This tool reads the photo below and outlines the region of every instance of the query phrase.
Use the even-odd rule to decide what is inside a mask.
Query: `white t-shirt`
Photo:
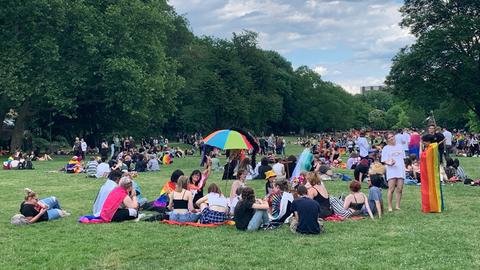
[[[402,147],[398,144],[394,145],[396,146],[387,145],[382,149],[381,158],[381,162],[388,162],[389,164],[392,159],[396,162],[393,166],[386,165],[386,172],[387,180],[394,178],[400,178],[405,179],[405,166],[404,162],[405,156],[405,152]]]
[[[96,177],[98,178],[105,177],[110,173],[110,168],[108,163],[102,162],[97,167]]]
[[[445,145],[450,146],[452,145],[452,133],[447,130],[446,129],[443,133],[443,134],[445,138]]]
[[[207,194],[208,202],[209,206],[218,206],[227,208],[228,206],[228,199],[224,197],[224,196],[217,193],[209,193]]]
[[[281,163],[275,163],[272,167],[272,169],[275,173],[277,177],[277,179],[285,178],[286,177],[285,170],[285,166]]]
[[[88,151],[87,150],[87,143],[85,142],[81,142],[81,150],[84,152]]]
[[[405,152],[405,147],[405,145],[407,149],[406,150],[408,150],[408,142],[406,142],[406,140],[405,136],[401,133],[397,133],[395,136],[396,145],[400,146]]]
[[[368,156],[368,152],[370,147],[368,142],[366,138],[364,137],[359,137],[357,141],[357,144],[359,148],[359,153],[361,157],[366,157]]]
[[[409,149],[409,145],[411,137],[409,133],[405,132],[403,134],[403,138],[405,142],[404,146],[403,144],[403,149],[406,151],[410,150]]]

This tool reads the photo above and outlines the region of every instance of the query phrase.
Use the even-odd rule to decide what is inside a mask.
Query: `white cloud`
[[[328,71],[326,67],[320,66],[315,66],[313,69],[313,71],[322,76],[326,75]]]
[[[289,55],[288,59],[295,66],[306,65],[311,67],[325,79],[330,80],[351,90],[383,80],[388,73],[392,58],[400,48],[412,43],[414,39],[406,30],[399,27],[401,16],[398,10],[401,4],[394,0],[309,0],[305,1],[285,0],[213,0],[203,1],[169,0],[179,14],[185,14],[196,34],[216,36],[222,38],[231,38],[232,32],[239,32],[245,29],[259,32],[259,44],[262,48],[275,50],[285,55]]]

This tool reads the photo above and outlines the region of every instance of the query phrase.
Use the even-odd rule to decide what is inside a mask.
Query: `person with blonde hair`
[[[30,224],[32,223],[52,220],[56,219],[70,215],[69,213],[61,209],[59,202],[56,197],[53,196],[39,200],[37,196],[37,193],[28,188],[25,188],[26,195],[23,201],[20,206],[20,212],[26,219]]]

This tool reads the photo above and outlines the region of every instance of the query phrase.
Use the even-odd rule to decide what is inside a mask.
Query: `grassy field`
[[[466,187],[462,184],[443,186],[447,210],[441,214],[423,214],[420,210],[420,192],[418,186],[406,186],[401,211],[386,214],[383,219],[372,221],[368,219],[325,224],[326,233],[318,236],[303,236],[292,234],[285,225],[278,230],[249,233],[237,231],[233,226],[206,228],[180,227],[148,222],[127,222],[119,224],[84,225],[77,222],[79,216],[91,213],[91,208],[97,192],[104,181],[86,178],[82,175],[70,175],[48,172],[62,167],[67,162],[65,158],[57,158],[52,162],[36,162],[34,171],[0,171],[1,190],[0,225],[0,269],[348,269],[480,269],[480,231],[478,227],[480,220],[479,187]],[[71,212],[72,216],[59,220],[18,227],[10,225],[10,217],[18,211],[26,186],[40,193],[40,197],[55,195],[59,198],[62,207]],[[173,170],[179,168],[188,174],[198,166],[198,158],[175,159],[174,164],[161,168],[161,172],[141,174],[137,180],[141,185],[145,195],[151,200],[155,198]],[[460,160],[471,178],[480,178],[480,158],[464,158]],[[332,195],[348,192],[347,182],[329,182],[325,185]],[[260,180],[247,182],[261,194],[265,183]],[[226,184],[220,180],[220,174],[216,173],[210,177],[209,182],[218,182],[223,190]],[[291,145],[287,152],[297,154],[302,150]]]

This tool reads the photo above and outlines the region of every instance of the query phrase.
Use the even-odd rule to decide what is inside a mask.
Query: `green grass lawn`
[[[78,216],[91,213],[91,208],[97,192],[104,181],[86,178],[82,175],[70,175],[46,172],[60,168],[66,163],[66,158],[57,158],[52,162],[34,162],[34,171],[0,171],[1,190],[0,225],[0,269],[348,269],[480,269],[480,231],[478,227],[480,220],[479,187],[466,187],[462,184],[443,186],[447,210],[440,214],[423,214],[420,210],[420,189],[416,186],[405,187],[401,211],[386,214],[381,220],[372,221],[368,219],[325,224],[326,234],[315,236],[303,236],[292,234],[286,226],[273,231],[262,231],[251,233],[237,231],[233,225],[211,228],[180,227],[149,222],[87,225],[77,223]],[[17,212],[24,195],[24,187],[30,187],[44,197],[53,195],[59,198],[62,207],[71,212],[72,216],[59,220],[18,227],[10,225],[10,217]],[[161,172],[141,174],[137,179],[148,199],[154,200],[173,170],[179,168],[188,174],[198,167],[198,157],[176,160],[172,165],[161,168]],[[480,178],[480,158],[464,158],[460,160],[471,178]],[[327,182],[326,187],[332,195],[348,192],[348,182]],[[247,183],[263,196],[264,181],[258,180]],[[225,185],[218,172],[210,177],[209,182],[218,182],[223,191]],[[289,146],[288,152],[297,154],[302,150],[296,146]],[[382,193],[386,201],[386,191]]]

